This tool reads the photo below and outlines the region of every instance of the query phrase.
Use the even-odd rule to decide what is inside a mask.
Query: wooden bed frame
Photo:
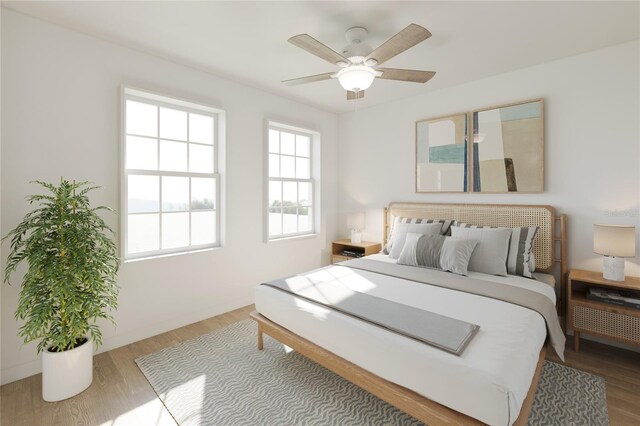
[[[268,335],[354,384],[358,386],[429,426],[450,425],[480,425],[485,424],[478,420],[456,411],[422,396],[413,391],[384,379],[360,367],[301,337],[274,322],[254,310],[249,316],[258,323],[258,349],[263,350],[263,333]],[[541,350],[531,385],[514,426],[526,426],[539,380],[546,352],[546,342]]]
[[[450,425],[482,425],[480,421],[422,396],[413,391],[384,379],[299,336],[255,311],[249,316],[258,323],[258,349],[263,350],[263,333],[268,335],[303,355],[429,426]],[[415,210],[419,217],[438,219],[430,214],[430,207],[436,206],[436,214],[441,211],[440,207],[453,208],[458,217],[451,216],[446,218],[464,220],[473,224],[473,220],[468,220],[467,210],[471,211],[473,215],[478,213],[478,206],[491,207],[497,211],[506,212],[510,215],[516,215],[520,212],[541,209],[545,211],[543,221],[548,234],[544,238],[544,244],[552,246],[541,249],[551,252],[551,263],[543,270],[551,272],[556,263],[560,264],[561,295],[559,305],[564,299],[564,282],[566,278],[566,216],[562,215],[556,218],[553,207],[546,206],[454,204],[411,203],[392,203],[384,210],[384,241],[386,242],[389,230],[390,218],[393,212]],[[541,349],[532,382],[514,425],[523,426],[527,424],[545,358],[547,342]],[[503,226],[513,222],[510,217],[506,222],[494,218],[490,223],[482,223],[488,225]],[[555,247],[559,243],[559,258],[554,257]],[[532,216],[524,221],[532,225],[531,220],[539,220]],[[555,231],[559,224],[559,232]],[[536,247],[537,252],[542,248]]]

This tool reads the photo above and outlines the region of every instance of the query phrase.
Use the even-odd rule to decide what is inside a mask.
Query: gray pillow
[[[496,229],[507,229],[511,230],[511,235],[507,259],[507,274],[523,276],[529,278],[533,278],[533,273],[535,270],[535,257],[533,251],[533,244],[540,227],[534,226],[528,227],[517,227],[513,228],[499,227]],[[456,222],[454,226],[466,228],[497,228],[486,226],[479,226]]]
[[[442,227],[441,223],[435,222],[437,223],[397,223],[393,232],[392,247],[388,256],[396,260],[400,255],[404,246],[406,238],[408,233],[426,234],[433,235],[439,235]]]
[[[419,224],[432,223],[441,223],[442,225],[440,232],[441,235],[449,235],[449,229],[454,221],[445,219],[437,219],[415,218],[399,217],[395,217],[393,221],[392,227],[389,234],[387,239],[387,243],[384,247],[382,251],[383,253],[388,254],[390,253],[393,243],[393,234],[398,224],[403,223]]]
[[[454,237],[479,241],[471,257],[468,270],[494,275],[507,276],[507,270],[506,266],[510,240],[512,232],[510,228],[465,228],[457,226],[452,226],[451,230],[453,238]]]
[[[403,250],[398,259],[398,264],[438,269],[461,275],[467,275],[467,270],[469,262],[478,241],[437,235],[428,235],[408,233]]]

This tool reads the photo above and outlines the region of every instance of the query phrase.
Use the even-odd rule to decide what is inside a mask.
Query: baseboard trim
[[[187,315],[152,324],[121,334],[117,334],[113,336],[104,338],[103,344],[96,353],[97,354],[111,350],[182,327],[253,304],[253,294],[249,297],[235,300],[235,301],[214,306],[208,309]],[[41,360],[39,354],[38,357],[30,361],[14,366],[2,369],[0,372],[0,385],[6,384],[41,373]]]

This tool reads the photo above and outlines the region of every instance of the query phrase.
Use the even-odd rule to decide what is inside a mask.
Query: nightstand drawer
[[[617,339],[631,342],[640,343],[640,317],[632,316],[620,313],[607,311],[584,306],[575,305],[573,309],[573,326],[578,330],[612,337]]]

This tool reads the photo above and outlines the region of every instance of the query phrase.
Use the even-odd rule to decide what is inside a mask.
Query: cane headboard
[[[391,203],[385,213],[384,241],[385,245],[396,217],[404,217],[430,219],[449,219],[476,225],[509,227],[530,226],[539,226],[540,230],[534,243],[534,252],[536,260],[536,270],[552,272],[554,265],[554,261],[560,261],[555,258],[556,241],[561,242],[561,238],[556,238],[556,224],[555,209],[549,206],[535,205],[480,204],[402,203]],[[563,246],[559,250],[564,254]]]

